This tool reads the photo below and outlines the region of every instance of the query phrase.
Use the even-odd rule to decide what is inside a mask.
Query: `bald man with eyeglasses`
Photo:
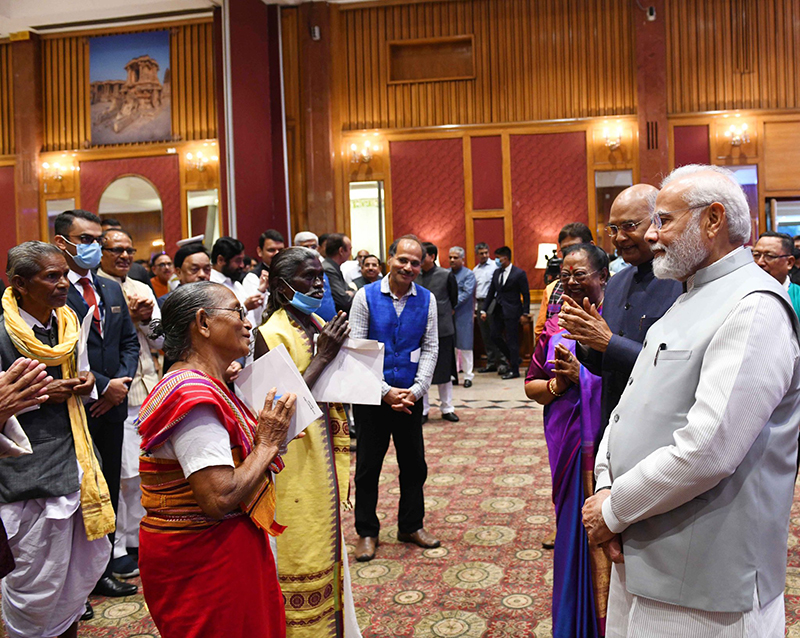
[[[622,395],[648,328],[664,314],[682,292],[682,285],[675,280],[657,279],[653,273],[653,252],[645,238],[658,189],[646,184],[637,184],[621,192],[612,205],[606,230],[621,258],[631,266],[612,276],[606,287],[602,318],[596,308],[578,306],[567,297],[563,297],[559,323],[578,343],[577,354],[580,361],[593,373],[602,377],[602,404],[603,424],[607,423],[610,415]]]

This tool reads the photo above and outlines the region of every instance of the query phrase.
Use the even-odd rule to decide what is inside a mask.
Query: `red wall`
[[[4,281],[8,250],[16,245],[16,230],[15,171],[14,167],[0,167],[0,217],[3,221],[4,230],[0,235],[0,272]]]
[[[268,7],[260,0],[237,0],[230,3],[230,44],[234,169],[237,229],[236,236],[245,243],[247,254],[254,256],[260,234],[268,228],[274,228],[288,235],[283,164],[283,149],[279,92],[279,64],[277,7]]]
[[[674,155],[676,168],[690,164],[710,164],[709,129],[708,125],[695,125],[691,126],[677,126],[673,128],[674,140]]]
[[[493,251],[497,248],[506,244],[504,219],[500,218],[477,218],[473,220],[474,240],[475,244],[482,243],[488,244],[490,251],[490,257],[493,256]],[[474,247],[470,247],[469,250],[474,250]]]
[[[436,244],[440,252],[440,264],[448,265],[446,256],[451,246],[466,247],[464,180],[462,139],[435,140],[390,142],[390,148],[393,232],[395,238],[412,232],[422,240]]]
[[[588,223],[588,201],[585,132],[530,135],[511,135],[510,140],[511,163],[512,203],[514,246],[513,262],[527,272],[530,288],[544,288],[543,270],[534,270],[539,243],[554,243],[562,226],[570,222]]]
[[[147,157],[112,160],[89,161],[81,162],[80,169],[81,207],[96,214],[102,192],[118,177],[128,175],[139,175],[150,181],[159,193],[163,209],[163,235],[166,251],[173,256],[177,249],[176,243],[181,237],[181,196],[179,166],[177,154],[157,157]]]
[[[499,210],[504,208],[503,193],[502,144],[500,136],[492,136],[488,137],[471,137],[471,147],[472,174],[473,188],[473,210]]]

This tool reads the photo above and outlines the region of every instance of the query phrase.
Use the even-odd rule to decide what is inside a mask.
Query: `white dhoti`
[[[16,567],[2,582],[2,613],[9,638],[33,638],[57,636],[66,631],[84,612],[87,598],[104,571],[107,564],[110,545],[107,537],[92,541],[87,541],[80,504],[80,496],[78,491],[68,496],[24,501],[0,505],[0,516],[5,524]]]
[[[612,566],[605,638],[783,638],[785,633],[784,595],[781,595],[761,608],[755,590],[753,610],[746,612],[711,612],[674,605],[630,594],[626,589],[624,564]]]
[[[439,395],[441,413],[443,414],[453,413],[455,411],[453,403],[453,381],[437,385]],[[423,415],[427,415],[429,411],[430,407],[429,393],[427,391],[423,396]]]
[[[141,439],[135,427],[135,423],[141,405],[128,405],[128,416],[124,423],[124,428],[121,469],[120,492],[118,505],[114,552],[114,558],[119,558],[127,555],[127,547],[139,547],[139,525],[146,512],[141,504],[141,482],[139,472],[139,458]]]

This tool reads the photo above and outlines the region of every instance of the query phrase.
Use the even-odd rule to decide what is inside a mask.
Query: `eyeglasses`
[[[657,230],[660,230],[666,222],[672,221],[676,217],[671,217],[667,219],[663,219],[667,216],[673,216],[679,213],[684,214],[690,211],[702,208],[706,208],[715,202],[711,202],[689,207],[688,208],[671,211],[654,211],[651,217],[651,222]]]
[[[619,225],[615,225],[611,224],[606,226],[606,232],[610,237],[614,237],[621,231],[627,234],[632,233],[640,225],[645,221],[642,220],[638,222],[630,221],[626,221]]]
[[[786,254],[776,255],[769,253],[764,253],[757,251],[752,251],[752,256],[756,262],[763,258],[766,263],[771,263],[776,259],[788,257],[793,256],[790,254]]]
[[[109,248],[103,247],[102,251],[103,250],[111,253],[117,256],[121,256],[124,252],[132,256],[136,254],[137,249],[132,247],[129,248],[125,247],[119,247]]]
[[[579,271],[575,272],[569,271],[561,271],[560,276],[560,281],[564,284],[568,283],[570,279],[574,279],[579,284],[583,283],[589,276],[596,273],[598,271],[593,271],[587,272]]]
[[[243,306],[238,306],[233,308],[221,307],[209,307],[205,310],[224,310],[236,312],[238,313],[241,321],[244,322],[247,317],[247,311]]]
[[[163,269],[168,268],[173,266],[173,262],[163,262],[156,264],[154,267]],[[210,271],[210,267],[209,265],[209,269]]]
[[[62,235],[62,237],[68,237],[77,238],[80,244],[89,245],[96,242],[100,244],[102,237],[100,236],[95,236],[87,234],[82,234],[80,235]]]

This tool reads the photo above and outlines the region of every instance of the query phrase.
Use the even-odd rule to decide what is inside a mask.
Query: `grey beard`
[[[655,258],[653,264],[653,271],[655,276],[660,279],[672,279],[683,281],[696,272],[698,266],[706,260],[710,251],[702,241],[699,220],[692,219],[683,233],[668,249],[659,243],[652,246],[653,250],[663,250],[664,254]]]

